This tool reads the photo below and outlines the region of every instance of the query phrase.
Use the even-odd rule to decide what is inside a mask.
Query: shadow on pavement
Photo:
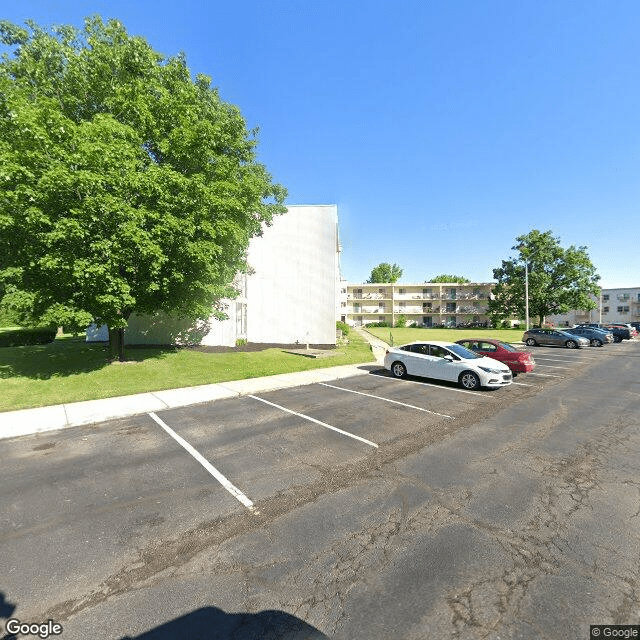
[[[0,591],[0,620],[5,619],[9,619],[12,615],[16,608],[16,605],[6,601],[4,593]],[[15,640],[16,636],[12,634],[2,635],[4,632],[4,625],[0,623],[0,640]]]
[[[182,616],[137,636],[125,636],[119,640],[330,640],[326,635],[297,617],[281,611],[271,610],[263,611],[256,614],[246,613],[232,614],[215,607],[206,607]]]

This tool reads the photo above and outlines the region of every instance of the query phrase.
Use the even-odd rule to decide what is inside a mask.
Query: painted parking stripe
[[[530,372],[526,375],[535,375],[549,377],[555,377],[564,378],[564,376],[560,375],[550,374],[546,374],[533,371],[531,372]]]
[[[442,417],[453,419],[455,419],[454,417],[436,412],[423,408],[390,399],[375,395],[354,390],[348,389],[325,383],[319,383],[320,385],[343,391],[378,399],[391,403],[396,404]]]
[[[191,445],[163,422],[155,413],[151,412],[148,415],[159,425],[186,450],[230,493],[245,506],[255,512],[253,502],[212,465]]]
[[[525,386],[534,386],[529,384],[518,382],[512,381],[513,386],[514,385]]]
[[[332,426],[309,416],[291,410],[279,405],[253,395],[247,395],[249,397],[281,410],[297,416],[306,420],[308,420],[317,424],[346,436],[353,438],[373,447],[378,448],[378,444],[351,433]]]
[[[474,395],[485,398],[489,397],[482,393],[475,392],[446,386],[442,386],[420,381],[409,380],[402,378],[403,379],[387,376],[378,376],[379,378],[393,381],[398,382],[418,384],[424,386],[430,386],[438,389],[459,392]]]
[[[537,356],[535,359],[536,363],[538,363],[542,360],[549,360],[553,362],[568,362],[570,363],[579,362],[583,359],[569,358],[570,359],[562,358],[546,356]]]
[[[578,361],[585,359],[597,359],[601,356],[591,353],[583,353],[580,351],[578,352],[574,351],[575,355],[570,355],[565,351],[557,353],[544,353],[536,352],[534,355],[535,359],[542,358],[564,359],[568,359],[572,362],[577,360]]]
[[[571,368],[573,367],[559,366],[558,366],[543,364],[536,362],[536,366],[543,367],[558,369],[569,370],[573,369]]]

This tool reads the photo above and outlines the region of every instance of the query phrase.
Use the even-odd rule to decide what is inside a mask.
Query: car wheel
[[[402,363],[397,361],[392,364],[391,368],[391,372],[394,377],[399,378],[404,378],[407,374],[406,366]]]
[[[602,341],[598,339],[595,339],[591,340],[591,346],[598,347],[602,347],[603,345]]]
[[[472,390],[476,389],[480,387],[480,380],[477,374],[471,371],[466,371],[461,374],[459,378],[459,382],[461,386],[468,390]]]
[[[572,340],[570,340],[565,343],[565,346],[570,349],[574,349],[578,346],[576,342]]]
[[[533,338],[528,338],[526,341],[526,345],[529,346],[536,346],[537,343],[536,342]]]
[[[615,343],[619,343],[622,342],[622,338],[619,336],[614,336],[614,341]]]

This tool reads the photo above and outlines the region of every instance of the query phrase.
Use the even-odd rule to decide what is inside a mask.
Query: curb
[[[97,423],[114,419],[208,402],[245,395],[361,375],[381,365],[368,362],[363,364],[346,365],[264,377],[137,394],[5,412],[0,412],[0,440]]]

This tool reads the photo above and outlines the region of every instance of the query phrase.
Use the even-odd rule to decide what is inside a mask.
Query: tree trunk
[[[110,357],[115,360],[116,358],[121,362],[125,362],[124,343],[124,328],[115,329],[109,328],[109,347]]]

